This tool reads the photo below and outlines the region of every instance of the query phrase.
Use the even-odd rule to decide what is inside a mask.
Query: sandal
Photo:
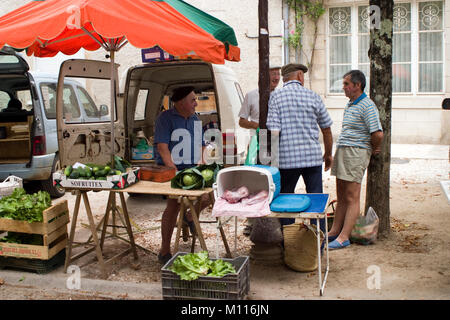
[[[341,249],[349,246],[350,245],[350,241],[348,240],[346,240],[341,243],[336,239],[334,241],[330,242],[328,246],[330,250],[332,250]]]

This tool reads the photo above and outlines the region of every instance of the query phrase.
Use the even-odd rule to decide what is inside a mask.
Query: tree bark
[[[268,0],[259,0],[258,10],[259,18],[259,36],[258,40],[259,60],[259,80],[258,84],[259,92],[259,128],[264,130],[261,132],[259,142],[260,146],[260,150],[258,153],[258,163],[264,163],[266,162],[271,150],[270,135],[268,131],[266,136],[264,132],[267,128],[266,124],[268,111],[268,103],[270,95],[269,61],[269,40],[268,17]]]
[[[380,154],[371,158],[367,174],[366,198],[365,209],[365,213],[370,206],[374,209],[380,219],[379,224],[378,234],[384,236],[390,232],[390,177],[391,147],[391,122],[392,100],[392,42],[393,0],[370,0],[370,8],[375,10],[370,12],[371,25],[369,54],[370,64],[370,97],[378,107],[380,118],[384,133],[384,139]],[[377,14],[379,13],[379,24],[377,24]]]
[[[259,14],[259,37],[258,41],[259,59],[259,80],[258,84],[259,90],[259,125],[260,129],[267,129],[266,124],[268,109],[268,102],[270,94],[269,65],[269,42],[268,19],[268,0],[259,0],[259,4],[258,8]]]

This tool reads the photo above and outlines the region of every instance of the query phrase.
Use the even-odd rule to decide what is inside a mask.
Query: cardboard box
[[[154,158],[154,153],[153,146],[148,146],[148,148],[147,149],[143,151],[136,148],[132,148],[132,157],[130,157],[134,160],[150,160]]]
[[[68,179],[62,170],[54,173],[53,176],[53,181],[54,185],[66,188],[75,189],[124,189],[140,180],[140,171],[138,167],[127,170],[128,171],[119,175],[115,175],[107,176],[107,180],[96,180],[74,179]]]
[[[142,61],[144,63],[148,63],[164,61],[169,61],[174,60],[174,57],[157,46],[151,48],[141,49]]]

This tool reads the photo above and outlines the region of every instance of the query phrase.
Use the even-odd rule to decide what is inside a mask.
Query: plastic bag
[[[359,216],[352,230],[350,238],[352,242],[361,244],[366,245],[370,244],[376,241],[378,232],[379,219],[376,213],[372,207],[369,208],[365,216]]]
[[[259,148],[259,127],[256,131],[256,134],[252,136],[249,146],[246,159],[245,161],[245,165],[253,165],[257,164],[257,159]]]

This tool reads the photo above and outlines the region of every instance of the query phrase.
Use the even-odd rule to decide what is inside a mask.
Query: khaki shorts
[[[371,155],[371,150],[362,148],[354,147],[338,147],[335,153],[331,170],[331,175],[337,176],[336,178],[347,181],[361,183],[365,172],[369,164]]]

